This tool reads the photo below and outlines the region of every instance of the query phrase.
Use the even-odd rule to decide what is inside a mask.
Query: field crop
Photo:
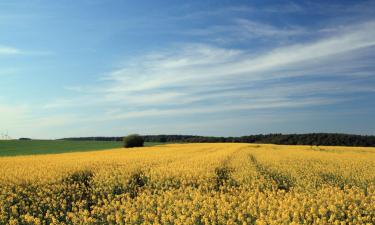
[[[0,140],[0,156],[10,156],[25,155],[46,154],[50,154],[72,152],[80,152],[98,150],[102,150],[114,148],[118,148],[122,147],[123,143],[114,141],[79,141],[57,140]],[[151,142],[146,142],[144,146],[151,146],[156,145],[161,143]]]
[[[243,144],[227,144],[179,144],[163,145],[147,148],[117,149],[104,151],[31,156],[4,157],[0,158],[0,224],[375,224],[375,148],[290,146]]]

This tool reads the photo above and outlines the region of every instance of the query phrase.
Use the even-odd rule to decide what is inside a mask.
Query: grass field
[[[375,148],[324,147],[241,144],[227,144],[175,144],[123,150],[123,148],[100,151],[30,156],[0,157],[0,224],[375,224]]]
[[[46,154],[64,153],[71,152],[79,152],[99,150],[115,148],[120,148],[123,144],[122,142],[108,141],[76,141],[54,140],[28,140],[24,141],[16,140],[0,140],[0,156],[12,156],[23,155]],[[147,142],[146,141],[145,146],[151,146],[156,145],[161,143]]]

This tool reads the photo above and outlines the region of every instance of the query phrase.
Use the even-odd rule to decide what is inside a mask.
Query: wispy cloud
[[[249,81],[273,79],[288,76],[303,76],[311,70],[311,65],[326,65],[326,60],[332,60],[332,56],[339,56],[345,54],[359,54],[352,51],[371,47],[375,45],[374,33],[375,27],[375,22],[371,22],[352,27],[345,32],[318,41],[302,44],[291,45],[279,48],[257,55],[253,55],[248,52],[237,52],[233,55],[233,50],[213,47],[205,46],[205,55],[197,48],[191,47],[168,50],[163,53],[159,53],[157,58],[148,56],[140,58],[137,62],[115,71],[110,74],[106,79],[114,81],[113,84],[106,92],[117,92],[144,91],[166,87],[174,87],[192,85],[196,86],[224,82],[228,83],[236,79]],[[297,68],[299,73],[294,72]],[[197,65],[191,62],[197,62]]]
[[[306,12],[307,8],[303,5],[293,2],[286,2],[288,3],[276,4],[272,3],[262,4],[255,4],[239,5],[223,7],[213,8],[212,7],[208,10],[206,10],[191,12],[174,17],[174,19],[184,19],[189,20],[196,19],[200,19],[204,18],[208,16],[213,17],[222,17],[226,15],[231,14],[244,15],[261,13],[278,14],[295,13],[299,13]]]
[[[215,25],[203,28],[197,29],[192,29],[184,32],[185,34],[195,36],[206,36],[211,38],[214,40],[219,40],[219,42],[228,42],[249,41],[255,39],[262,39],[266,38],[270,40],[274,41],[278,39],[279,42],[286,38],[310,34],[310,32],[303,28],[298,26],[284,25],[286,26],[277,26],[270,24],[260,22],[253,20],[238,18],[233,20],[231,24],[227,25]]]
[[[24,52],[19,49],[13,47],[0,45],[0,56],[3,55],[18,55],[23,53]]]
[[[0,56],[7,56],[20,55],[45,56],[52,55],[53,53],[49,51],[39,51],[29,50],[25,50],[10,46],[0,45]]]
[[[165,50],[151,53],[137,58],[102,78],[100,86],[82,87],[75,87],[74,90],[81,94],[83,98],[77,99],[63,100],[45,106],[46,108],[71,107],[78,107],[89,104],[107,106],[112,109],[100,115],[102,120],[119,120],[142,117],[172,116],[214,113],[224,113],[244,110],[247,111],[263,109],[294,108],[309,107],[333,104],[348,100],[345,94],[352,93],[372,93],[375,89],[370,85],[365,83],[367,78],[374,76],[370,61],[363,60],[373,53],[369,49],[375,47],[375,22],[372,21],[348,26],[331,36],[304,43],[285,46],[255,55],[247,51],[200,44],[189,44],[177,45]],[[320,80],[320,77],[331,77],[335,79]],[[356,79],[344,79],[349,76]]]
[[[303,6],[299,5],[301,7],[307,9],[305,12],[307,11],[311,13],[320,14],[333,14],[341,13],[341,15],[350,14],[360,14],[364,15],[369,14],[374,14],[375,1],[373,0],[366,0],[364,1],[358,1],[353,4],[349,7],[345,4],[341,4],[341,2],[333,3],[335,2],[328,2],[325,4],[320,4],[317,2],[312,1],[304,4]]]

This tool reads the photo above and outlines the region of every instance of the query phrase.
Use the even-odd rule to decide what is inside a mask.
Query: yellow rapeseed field
[[[224,143],[226,144],[174,144],[143,148],[119,149],[104,151],[32,156],[6,157],[0,158],[0,224],[375,224],[375,148],[324,147],[308,146],[288,146]]]

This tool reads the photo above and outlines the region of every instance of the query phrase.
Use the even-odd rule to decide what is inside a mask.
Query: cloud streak
[[[314,41],[280,47],[255,55],[247,51],[202,44],[189,43],[177,45],[165,50],[150,53],[134,59],[125,65],[102,78],[100,86],[78,87],[73,89],[81,94],[81,98],[71,99],[65,99],[44,105],[46,109],[95,106],[107,107],[112,110],[103,110],[100,115],[101,119],[87,118],[95,121],[118,120],[124,120],[134,118],[209,114],[211,113],[220,114],[243,111],[250,111],[266,109],[301,108],[335,104],[349,100],[346,94],[373,93],[375,89],[365,81],[374,76],[371,62],[363,60],[373,53],[369,50],[375,46],[375,21],[363,23],[349,26],[329,37],[325,37]],[[332,77],[331,80],[321,80],[321,77]]]
[[[24,53],[19,49],[13,47],[0,45],[0,56],[5,55],[19,55]]]
[[[0,45],[0,56],[21,56],[25,55],[30,56],[28,55],[37,56],[46,56],[51,55],[54,53],[47,51],[28,51],[13,47],[10,46]]]
[[[231,24],[227,25],[215,25],[204,28],[190,30],[183,32],[188,35],[193,36],[207,37],[207,39],[211,39],[215,42],[222,43],[245,42],[251,40],[258,39],[262,41],[275,42],[276,38],[278,41],[276,42],[282,42],[289,38],[294,37],[298,37],[308,35],[310,32],[303,28],[298,26],[284,26],[282,27],[246,19],[238,18],[233,20]]]
[[[246,52],[224,49],[208,46],[190,46],[172,50],[155,57],[148,56],[138,59],[138,62],[113,72],[106,78],[114,83],[105,92],[114,93],[128,93],[134,91],[141,91],[146,92],[155,89],[160,89],[164,87],[173,87],[195,85],[205,85],[215,83],[220,83],[222,80],[227,83],[232,79],[243,79],[247,81],[264,80],[292,75],[297,76],[303,76],[311,70],[310,65],[318,64],[325,65],[325,60],[331,60],[330,57],[336,57],[357,50],[371,47],[375,45],[374,33],[375,27],[375,22],[370,22],[353,28],[344,33],[340,33],[335,36],[311,43],[292,45],[275,49],[257,56],[252,55]],[[289,73],[298,68],[299,73]],[[205,49],[202,55],[201,47]]]

